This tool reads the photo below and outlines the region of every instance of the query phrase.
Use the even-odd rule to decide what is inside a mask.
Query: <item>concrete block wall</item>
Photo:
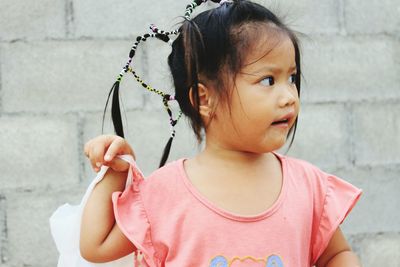
[[[135,36],[144,32],[151,22],[167,29],[178,22],[187,1],[124,0],[116,2],[112,1],[43,0],[39,3],[19,0],[3,0],[0,5],[0,267],[39,266],[44,267],[56,266],[57,253],[49,232],[48,219],[55,208],[66,202],[78,203],[88,182],[95,176],[82,153],[85,141],[101,133],[102,112],[108,91],[125,62]],[[296,139],[289,154],[310,161],[325,170],[343,178],[364,189],[363,197],[342,226],[354,249],[362,259],[364,266],[400,266],[400,197],[398,193],[400,188],[400,118],[400,3],[396,0],[372,1],[352,0],[330,0],[326,1],[306,0],[268,1],[260,2],[278,12],[291,27],[306,34],[301,37],[303,54],[304,83],[302,89],[302,107]],[[148,94],[131,79],[125,79],[121,88],[126,116],[124,120],[127,138],[136,151],[140,165],[147,175],[157,166],[162,149],[169,136],[166,113],[162,110],[158,97]],[[166,65],[166,58],[169,48],[154,41],[140,48],[134,64],[137,70],[157,87],[172,88]],[[177,145],[173,146],[171,159],[191,156],[199,149],[188,126],[181,122],[178,126]],[[112,133],[109,118],[105,124],[105,133]]]

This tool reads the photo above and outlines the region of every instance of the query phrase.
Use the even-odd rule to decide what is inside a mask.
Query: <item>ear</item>
[[[198,83],[198,87],[199,105],[199,112],[202,117],[211,117],[213,106],[214,101],[212,91],[207,86],[202,83]],[[195,100],[194,102],[193,88],[190,88],[190,90],[189,95],[192,106],[194,106]]]

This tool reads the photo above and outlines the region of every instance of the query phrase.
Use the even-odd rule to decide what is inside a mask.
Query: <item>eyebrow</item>
[[[283,70],[279,68],[272,66],[267,66],[260,68],[253,72],[252,74],[257,75],[255,74],[266,72],[264,71],[269,71],[277,73],[279,73],[283,72]],[[297,70],[297,66],[296,65],[292,65],[289,69],[288,71],[289,73],[294,71]],[[251,74],[249,73],[244,73],[247,74]]]

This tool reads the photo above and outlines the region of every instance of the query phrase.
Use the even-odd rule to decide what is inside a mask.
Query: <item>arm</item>
[[[114,191],[123,191],[126,183],[127,172],[116,172],[109,168],[103,180],[96,185],[84,209],[82,217],[80,241],[80,249],[82,257],[91,262],[105,262],[114,260],[122,257],[134,251],[135,247],[123,234],[115,222],[111,196]]]
[[[318,260],[316,266],[319,267],[361,267],[361,263],[359,262],[358,258],[355,254],[351,249],[346,240],[340,228],[338,228],[332,237],[327,247]]]

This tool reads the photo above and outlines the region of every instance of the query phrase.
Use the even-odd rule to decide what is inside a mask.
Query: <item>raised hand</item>
[[[116,157],[118,155],[129,154],[136,158],[133,150],[124,138],[120,137],[116,135],[100,135],[90,140],[85,144],[84,149],[84,153],[88,158],[91,164],[94,171],[97,173],[102,165],[108,166],[115,171],[119,172],[123,172],[127,171],[129,167],[128,163]]]

